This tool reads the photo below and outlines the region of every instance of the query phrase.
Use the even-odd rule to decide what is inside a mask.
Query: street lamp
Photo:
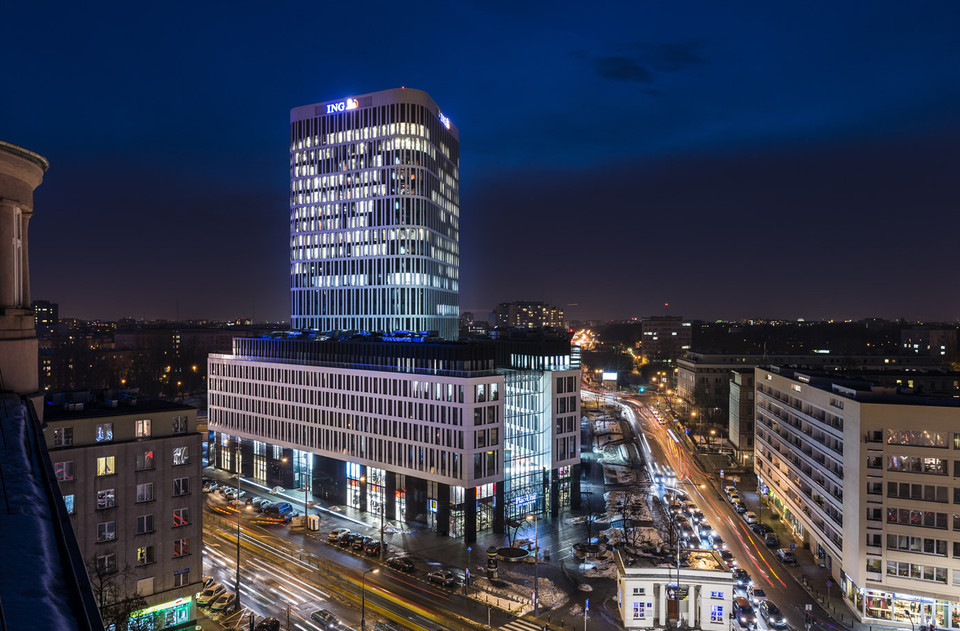
[[[379,573],[379,568],[375,568],[362,572],[362,590],[361,613],[361,631],[365,631],[365,576],[369,573]]]
[[[538,533],[538,517],[534,515],[527,515],[526,520],[534,522],[535,526],[535,581],[533,593],[534,605],[534,617],[539,616],[539,596],[538,592],[539,588],[539,556]]]

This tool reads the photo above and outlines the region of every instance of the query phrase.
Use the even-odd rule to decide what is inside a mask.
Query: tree
[[[88,559],[86,564],[94,594],[105,628],[112,628],[118,631],[145,631],[153,626],[150,621],[142,619],[130,620],[132,614],[147,607],[146,599],[130,586],[135,580],[135,574],[128,564],[120,571],[107,559],[113,555],[105,555]]]

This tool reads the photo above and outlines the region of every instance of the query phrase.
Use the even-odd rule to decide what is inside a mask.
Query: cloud
[[[620,54],[594,57],[584,50],[573,51],[573,56],[590,64],[599,77],[616,81],[626,81],[645,84],[655,83],[655,73],[676,73],[692,66],[706,64],[706,60],[700,53],[700,45],[696,43],[668,43],[662,44],[633,43],[617,45],[614,49]],[[658,91],[647,91],[646,93],[656,95]]]
[[[602,57],[593,60],[594,69],[599,76],[606,79],[625,81],[631,81],[641,83],[652,83],[652,73],[646,68],[638,64],[635,60],[625,57]]]

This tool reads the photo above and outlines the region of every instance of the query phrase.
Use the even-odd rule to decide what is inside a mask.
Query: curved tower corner
[[[49,164],[43,156],[18,146],[0,140],[0,390],[25,395],[36,393],[39,387],[37,361],[38,353],[34,313],[31,307],[28,247],[28,222],[33,213],[33,192],[40,184]]]

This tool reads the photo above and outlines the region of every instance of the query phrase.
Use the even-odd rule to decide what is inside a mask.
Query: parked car
[[[200,596],[197,599],[197,606],[205,606],[209,605],[218,597],[225,592],[225,588],[222,584],[216,583],[201,592]]]
[[[776,534],[772,533],[767,533],[764,540],[765,545],[772,548],[776,548],[780,546],[780,542],[779,538]]]
[[[761,587],[757,586],[752,586],[747,589],[747,593],[749,598],[752,602],[757,603],[763,600],[767,600],[767,594]]]
[[[728,567],[732,568],[737,566],[736,560],[734,559],[733,555],[728,549],[723,549],[718,552]]]
[[[797,558],[794,551],[788,549],[782,548],[777,549],[777,555],[780,561],[785,564],[797,564]]]
[[[693,517],[694,513],[699,512],[699,508],[696,504],[691,502],[687,502],[685,507],[687,514]]]
[[[735,510],[738,514],[742,514],[746,512],[747,510],[745,504],[741,502],[737,502],[733,504]]]
[[[233,609],[236,604],[236,595],[229,592],[223,592],[211,605],[211,611],[225,611]]]
[[[714,534],[711,538],[711,542],[714,548],[718,549],[725,549],[726,545],[722,537],[718,534]]]
[[[323,628],[329,629],[336,628],[340,623],[339,618],[327,609],[320,609],[311,613],[311,619],[315,622],[319,623]]]
[[[755,612],[752,606],[746,598],[740,597],[735,597],[733,604],[733,615],[741,627],[750,628],[755,628],[757,625],[757,620]]]
[[[728,497],[729,497],[729,495],[735,492],[737,492],[737,488],[736,487],[731,485],[726,485],[723,490]]]
[[[214,481],[210,481],[204,483],[201,488],[202,492],[207,493],[213,492],[218,488],[218,484]]]
[[[694,523],[698,524],[705,520],[705,515],[701,511],[697,510],[692,513],[691,517]]]
[[[348,547],[352,541],[353,538],[358,535],[348,530],[339,535],[336,541],[337,545],[341,547]]]
[[[280,631],[280,622],[278,619],[270,617],[262,620],[255,626],[255,631]]]
[[[404,572],[410,573],[414,571],[415,567],[413,563],[408,557],[396,556],[387,560],[387,564],[390,568]]]
[[[750,525],[750,529],[755,533],[761,536],[764,536],[769,533],[773,533],[773,528],[767,524],[763,522],[758,521],[758,522]]]
[[[786,628],[786,620],[783,614],[776,604],[768,600],[760,601],[758,608],[760,613],[770,627],[777,628]]]
[[[351,544],[351,548],[356,551],[362,551],[368,543],[373,542],[373,538],[368,536],[361,536],[353,540]]]
[[[371,556],[376,556],[380,554],[381,548],[381,542],[378,540],[374,540],[364,545],[364,551],[366,555]]]
[[[759,520],[755,512],[749,511],[743,512],[743,517],[747,524],[753,524],[758,522]]]
[[[456,582],[456,575],[450,571],[436,570],[438,571],[430,572],[427,576],[428,580],[433,583],[448,587],[453,586]]]
[[[201,581],[202,585],[202,589],[206,589],[215,583],[215,578],[212,576],[206,575],[208,576],[202,576]]]
[[[734,490],[734,491],[728,494],[728,499],[731,503],[735,503],[740,502],[742,501],[740,496],[738,492]]]
[[[293,508],[291,504],[287,502],[281,502],[277,503],[271,504],[264,509],[264,513],[269,517],[278,518],[284,518],[288,516],[293,512]]]
[[[341,528],[343,527],[335,529],[328,534],[328,542],[333,543],[337,542],[338,538],[342,535],[350,532],[348,528]]]

